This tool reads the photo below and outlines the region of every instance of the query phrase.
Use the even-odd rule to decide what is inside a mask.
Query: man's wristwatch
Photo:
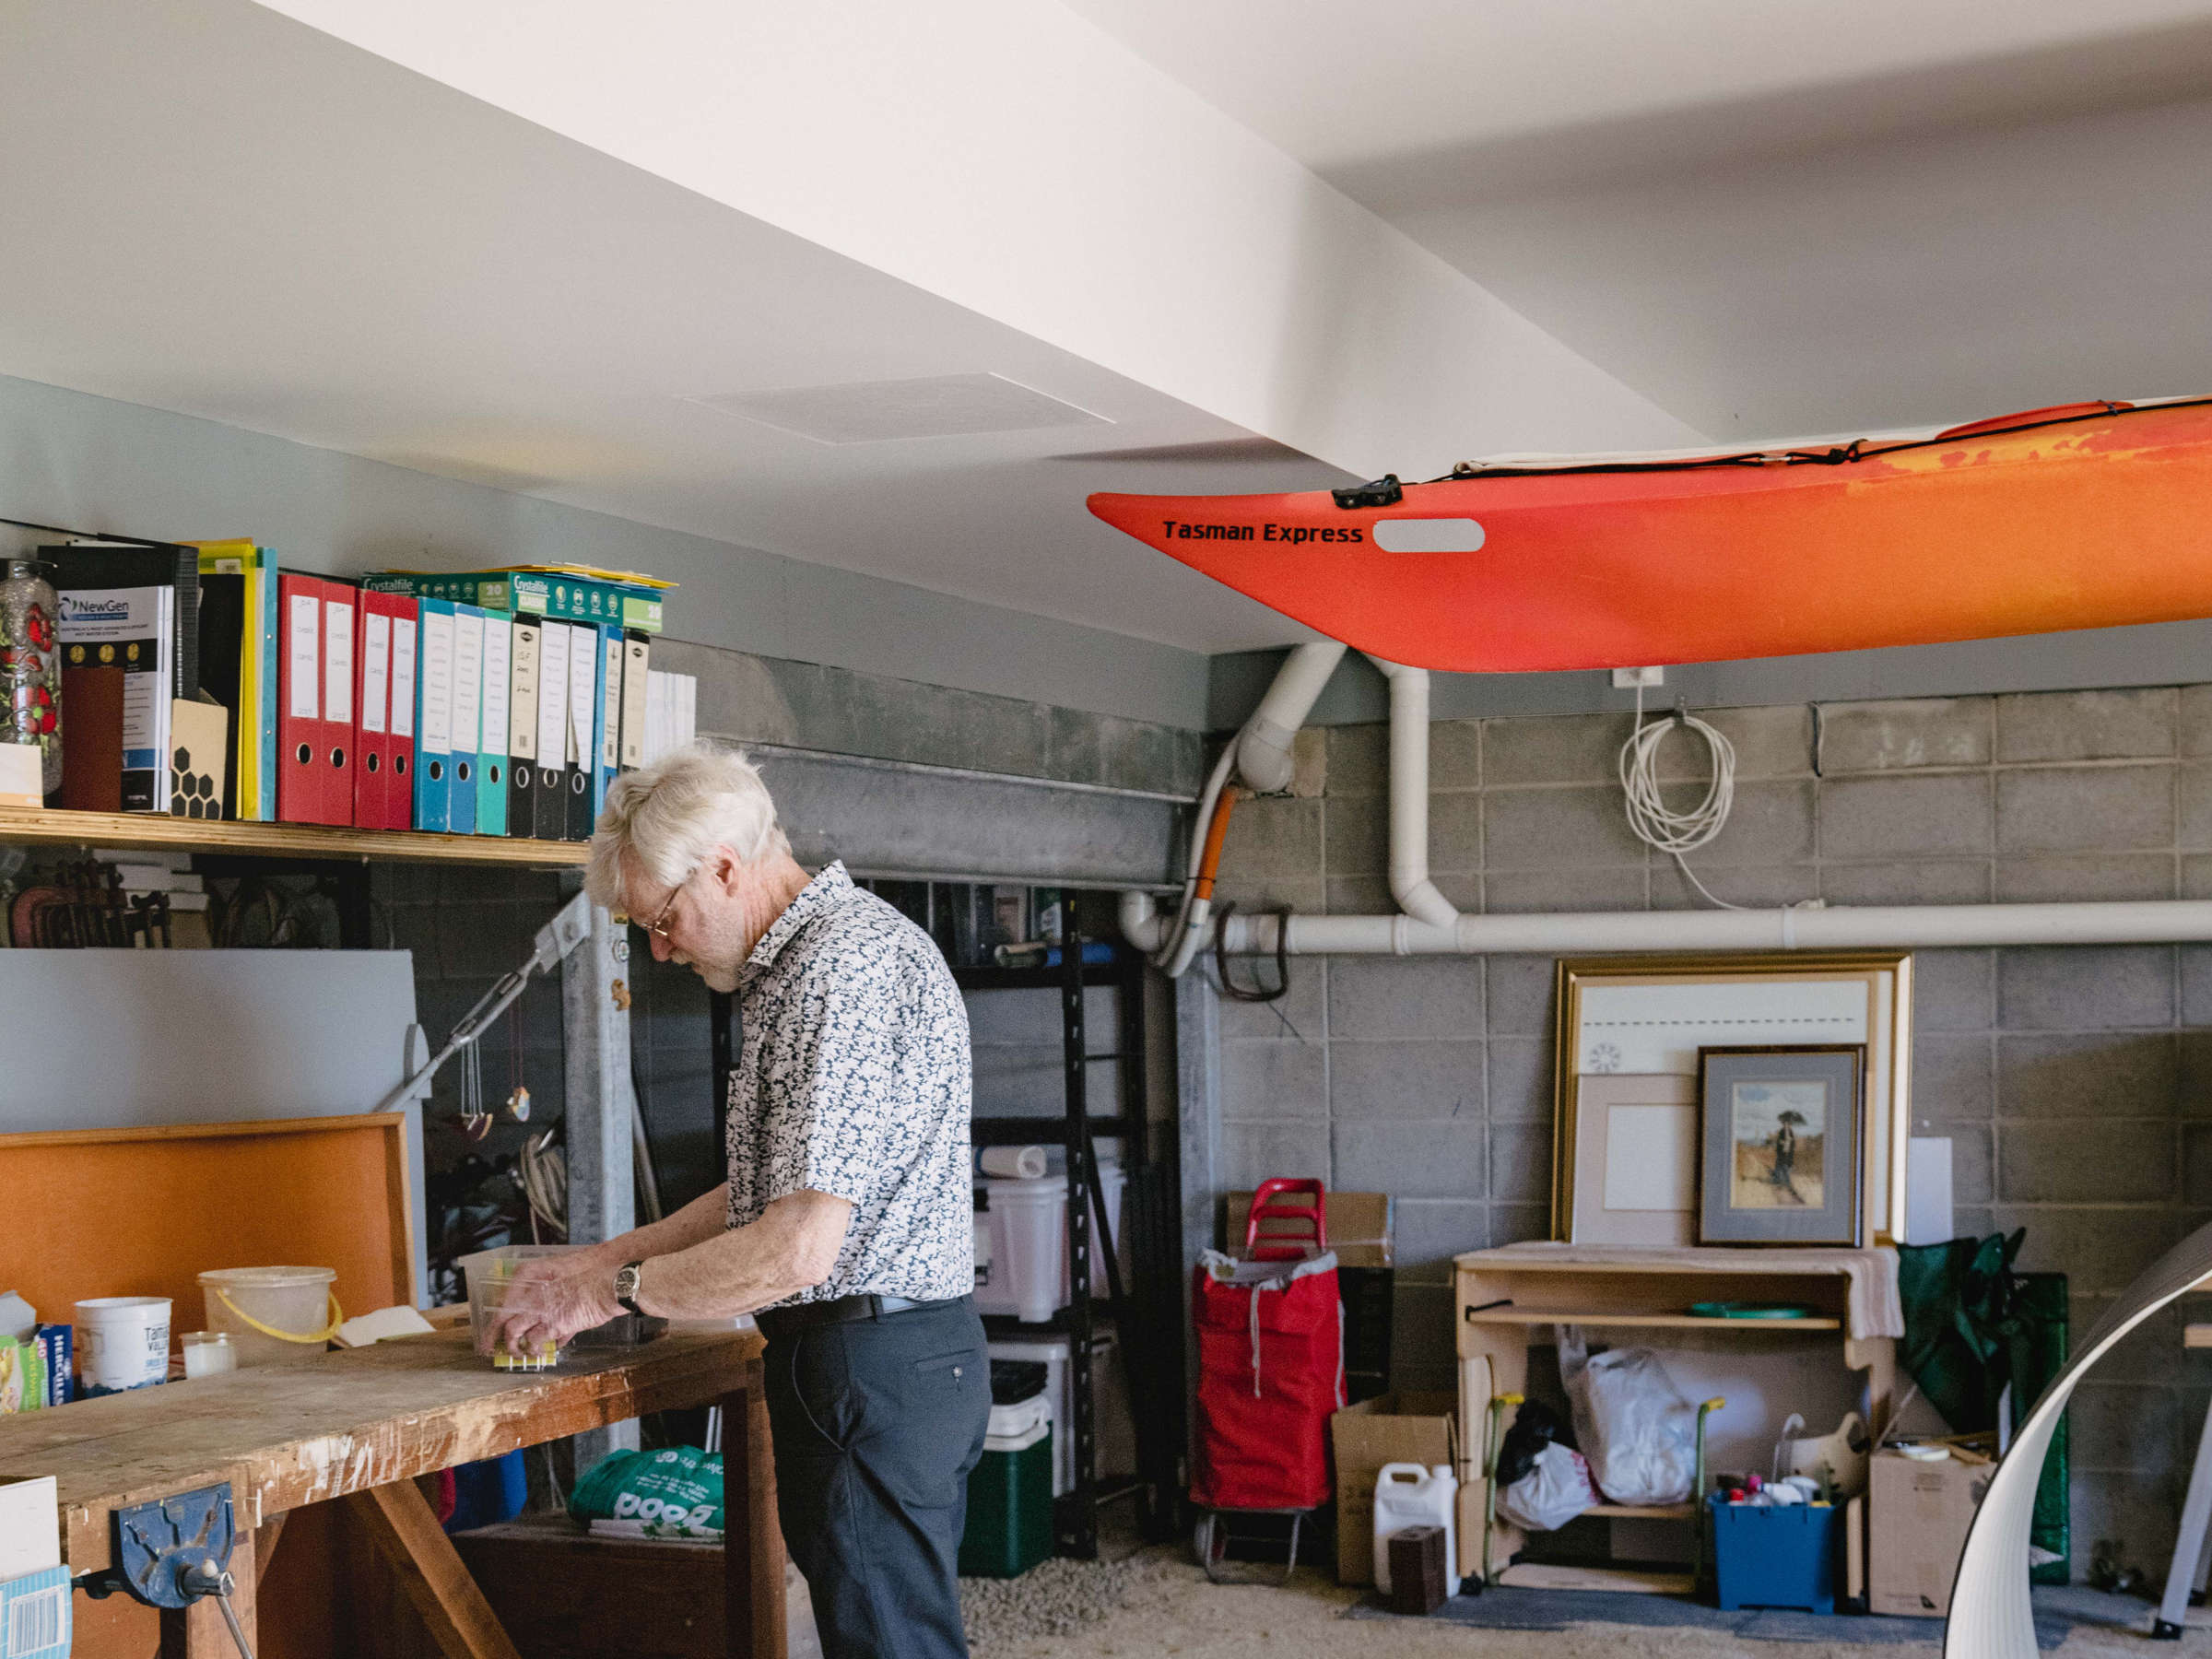
[[[644,1312],[635,1299],[639,1291],[641,1261],[633,1261],[618,1268],[614,1278],[615,1298],[622,1308],[631,1314],[644,1316]]]

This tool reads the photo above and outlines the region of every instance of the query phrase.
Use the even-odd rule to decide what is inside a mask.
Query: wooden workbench
[[[0,1420],[0,1480],[56,1477],[65,1561],[77,1577],[111,1565],[113,1511],[228,1480],[237,1511],[236,1602],[252,1634],[257,1544],[294,1508],[337,1499],[392,1567],[442,1653],[453,1659],[514,1659],[515,1652],[414,1482],[419,1476],[661,1410],[715,1404],[724,1406],[728,1651],[734,1659],[783,1659],[784,1578],[758,1334],[672,1335],[636,1349],[575,1350],[557,1371],[499,1372],[471,1350],[465,1330],[400,1339],[296,1363],[175,1383]],[[216,1659],[234,1653],[217,1607],[206,1602],[183,1614],[162,1613],[162,1658]]]

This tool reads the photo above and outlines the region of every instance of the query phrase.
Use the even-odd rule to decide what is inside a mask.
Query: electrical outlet
[[[1639,667],[1617,667],[1611,670],[1611,680],[1613,688],[1626,689],[1664,686],[1665,670],[1663,666],[1642,666]]]

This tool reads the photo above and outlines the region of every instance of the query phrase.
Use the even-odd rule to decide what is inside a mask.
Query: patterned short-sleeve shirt
[[[730,1086],[727,1155],[730,1227],[754,1222],[771,1202],[806,1189],[843,1197],[853,1206],[846,1239],[829,1279],[790,1300],[800,1303],[869,1292],[928,1300],[966,1295],[973,1285],[971,1049],[965,1006],[946,963],[930,936],[890,905],[855,886],[841,863],[832,863],[804,888],[761,938],[739,974],[743,1045]]]

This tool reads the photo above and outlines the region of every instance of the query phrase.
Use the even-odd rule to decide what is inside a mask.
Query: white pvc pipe
[[[1595,954],[1617,952],[1913,948],[2175,942],[2212,939],[2212,900],[1980,905],[1794,908],[1776,910],[1538,913],[1459,916],[1450,927],[1429,926],[1406,916],[1291,916],[1282,947],[1288,955]],[[1278,917],[1233,914],[1226,923],[1224,946],[1232,955],[1275,954]],[[1135,942],[1160,926],[1148,895],[1128,892],[1122,900],[1122,923]]]
[[[1391,889],[1403,912],[1418,924],[1447,929],[1458,921],[1458,912],[1431,882],[1429,871],[1429,672],[1369,655],[1388,682],[1390,694],[1389,758],[1389,863]]]
[[[1590,912],[1469,915],[1457,912],[1434,887],[1428,873],[1428,673],[1371,657],[1391,686],[1390,855],[1392,889],[1406,913],[1365,916],[1230,915],[1222,928],[1222,947],[1232,955],[1285,955],[1597,954],[1618,952],[1911,948],[2177,942],[2212,939],[2212,900],[2178,900],[1890,907],[1829,907],[1814,904],[1771,910]],[[1289,743],[1343,652],[1325,644],[1296,649],[1235,747],[1241,765],[1247,745],[1279,789],[1289,779]],[[1176,931],[1146,893],[1127,892],[1121,898],[1121,925],[1134,946],[1156,953]],[[1180,972],[1194,953],[1195,926],[1184,939],[1170,972]]]
[[[1246,724],[1235,744],[1238,773],[1259,794],[1278,794],[1289,787],[1294,771],[1292,743],[1347,648],[1342,641],[1329,641],[1299,644],[1287,657],[1259,705]]]

